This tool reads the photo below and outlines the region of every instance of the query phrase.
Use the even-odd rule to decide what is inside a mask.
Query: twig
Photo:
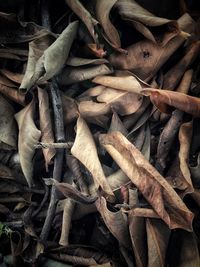
[[[53,148],[57,149],[62,148],[67,149],[65,148],[69,149],[73,146],[73,142],[57,143],[43,143],[41,142],[35,145],[36,150],[37,149],[39,149],[43,148],[41,149]]]
[[[59,89],[55,80],[54,79],[50,85],[50,89],[49,92],[51,97],[53,109],[54,116],[54,120],[55,136],[56,142],[64,142],[64,130],[63,115],[61,98],[60,96]],[[55,213],[58,200],[57,198],[55,185],[52,186],[50,202],[48,209],[46,218],[42,230],[40,237],[43,241],[47,240],[50,230],[53,219]],[[53,179],[54,179],[59,182],[61,181],[62,167],[64,153],[64,149],[63,148],[59,148],[56,153],[54,162]]]

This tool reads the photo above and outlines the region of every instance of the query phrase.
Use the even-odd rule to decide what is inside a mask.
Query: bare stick
[[[41,149],[53,148],[57,149],[62,148],[69,149],[73,146],[73,142],[59,143],[43,143],[41,142],[36,145],[35,146],[36,149],[40,149],[43,148]]]
[[[51,97],[53,109],[54,116],[54,120],[55,136],[56,142],[64,142],[64,130],[63,115],[61,98],[60,96],[59,89],[55,80],[54,79],[50,85],[50,89],[49,92]],[[47,240],[55,213],[58,200],[56,194],[56,190],[54,185],[52,186],[50,202],[48,209],[46,218],[42,230],[40,237],[43,241]],[[59,182],[61,181],[62,167],[63,162],[64,150],[63,148],[59,148],[56,153],[54,162],[53,179],[54,179]]]

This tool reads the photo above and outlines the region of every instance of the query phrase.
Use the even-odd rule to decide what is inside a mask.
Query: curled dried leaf
[[[101,90],[99,91],[99,95],[96,96],[98,102],[95,102],[91,100],[89,101],[84,101],[80,102],[78,107],[79,109],[80,114],[84,117],[90,117],[100,115],[104,115],[110,112],[111,108],[118,113],[118,114],[123,115],[131,114],[137,111],[141,105],[144,98],[137,94],[115,89],[109,88],[105,88],[105,90]]]
[[[110,87],[115,89],[124,90],[129,92],[136,93],[140,94],[142,87],[139,81],[133,76],[126,76],[118,77],[106,75],[107,76],[98,76],[93,79],[92,82],[103,85],[103,86]]]
[[[128,224],[126,215],[124,213],[123,214],[121,210],[117,212],[111,212],[107,207],[106,201],[104,197],[100,197],[96,202],[96,205],[97,209],[100,213],[106,225],[110,231],[115,237],[119,242],[122,245],[126,248],[129,248],[131,243],[128,228]]]
[[[79,0],[65,0],[66,3],[73,11],[82,21],[86,26],[91,35],[96,43],[98,43],[98,36],[96,33],[95,28],[98,23],[98,21],[92,17],[92,16],[89,12],[82,4]]]
[[[106,35],[105,37],[106,37],[113,46],[118,48],[122,45],[121,44],[120,38],[118,32],[114,26],[111,22],[109,16],[111,10],[114,5],[117,1],[118,0],[97,0],[96,3],[96,14],[97,18],[101,25]]]
[[[103,135],[100,136],[100,142],[103,146],[113,158],[120,167],[136,186],[151,205],[156,212],[168,225],[171,229],[178,228],[182,228],[191,231],[192,227],[193,214],[191,213],[177,194],[174,190],[168,183],[157,171],[131,143],[119,132]]]
[[[170,91],[168,90],[160,90],[151,88],[147,89],[146,88],[142,90],[142,93],[147,96],[150,96],[150,98],[154,105],[155,105],[163,112],[169,113],[169,106],[171,106],[190,114],[196,117],[200,117],[200,99],[196,97],[189,96],[182,93]],[[163,104],[167,104],[168,105],[163,105]]]
[[[53,143],[54,141],[54,139],[52,125],[50,114],[49,105],[49,100],[48,93],[44,90],[38,87],[38,91],[39,109],[40,122],[41,138],[41,142],[48,143]],[[56,152],[55,149],[50,148],[44,149],[43,150],[43,156],[44,154],[46,170],[48,170],[48,165],[52,163],[52,160],[55,155]]]
[[[14,148],[18,147],[17,146],[17,140],[16,142],[17,136],[17,130],[16,123],[14,119],[14,114],[15,112],[12,106],[4,97],[0,95],[0,137],[0,141]]]
[[[33,158],[35,151],[35,146],[38,142],[40,138],[42,132],[38,130],[35,125],[34,120],[34,113],[35,101],[33,97],[33,100],[23,109],[15,115],[18,124],[19,130],[18,145],[20,161],[21,167],[28,184],[29,184],[30,187],[33,183],[32,179],[33,169]]]
[[[105,193],[109,196],[113,198],[114,195],[111,188],[108,183],[105,176],[100,162],[98,156],[96,146],[93,139],[92,135],[85,121],[80,117],[79,117],[77,121],[77,132],[74,144],[71,150],[72,155],[78,159],[91,173],[93,177],[96,188],[97,190],[100,186]]]

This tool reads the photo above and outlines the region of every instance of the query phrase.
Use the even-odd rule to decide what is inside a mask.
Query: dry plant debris
[[[109,267],[200,267],[200,262],[200,140],[200,28],[198,1],[186,0],[160,2],[151,0],[64,0],[60,1],[48,0],[15,0],[0,3],[0,206],[0,266],[53,266],[68,267],[72,266]]]

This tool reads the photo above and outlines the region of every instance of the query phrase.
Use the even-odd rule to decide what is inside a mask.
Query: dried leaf
[[[128,216],[129,226],[129,230],[132,243],[132,246],[134,253],[136,264],[137,267],[145,267],[147,263],[147,251],[146,238],[145,219],[140,217],[135,217],[133,214],[129,213]]]
[[[55,39],[55,36],[48,33],[41,37],[29,43],[29,52],[27,65],[24,77],[23,77],[19,90],[22,92],[26,93],[36,82],[42,74],[44,70],[43,69],[42,62],[41,58],[45,50],[52,44]]]
[[[36,40],[29,45],[29,56],[27,68],[26,72],[19,90],[26,92],[39,80],[39,82],[43,82],[51,78],[59,72],[62,68],[64,64],[67,59],[71,46],[75,38],[77,32],[78,26],[78,21],[75,21],[68,25],[68,26],[53,43],[49,39],[47,35],[42,39]]]
[[[44,62],[43,62],[45,73],[43,77],[39,80],[45,81],[48,80],[58,73],[62,68],[64,64],[68,57],[69,52],[73,42],[76,36],[78,28],[78,21],[73,21],[75,22],[70,23],[67,27],[50,47],[44,51]]]
[[[14,148],[18,147],[17,146],[17,140],[16,142],[17,136],[17,130],[16,123],[14,119],[14,114],[15,112],[12,106],[4,97],[0,95],[0,137],[0,141]]]
[[[90,67],[67,67],[62,71],[60,75],[58,75],[58,80],[59,84],[63,85],[74,84],[72,83],[80,82],[86,80],[91,79],[99,75],[109,74],[113,72],[113,70],[106,65],[105,64],[101,64],[101,65]]]
[[[187,182],[189,186],[188,185],[188,189],[190,193],[194,191],[194,190],[191,179],[190,171],[188,166],[190,146],[192,137],[193,123],[193,121],[190,121],[190,122],[182,124],[179,131],[179,136],[180,148],[179,152],[180,168],[181,171],[183,176]]]
[[[0,13],[0,26],[2,30],[0,34],[0,42],[4,44],[8,44],[21,43],[28,42],[37,38],[47,33],[48,31],[42,27],[32,22],[21,22],[18,18],[16,14],[9,14],[1,12]]]
[[[198,245],[196,237],[194,233],[189,233],[185,231],[182,230],[174,231],[171,239],[169,251],[170,255],[170,257],[168,257],[169,266],[176,267],[199,267],[200,265],[200,260],[199,256]]]
[[[120,132],[113,133],[100,136],[100,141],[103,146],[113,158],[116,162],[141,192],[157,213],[168,225],[171,229],[182,228],[191,232],[193,215],[188,209],[177,194],[169,184],[132,144],[131,144]],[[143,179],[140,178],[142,175]]]
[[[109,133],[112,132],[118,131],[122,133],[125,137],[128,133],[128,132],[126,128],[124,126],[122,122],[116,112],[114,110],[110,126],[108,131]]]
[[[63,110],[63,117],[65,125],[75,120],[78,116],[78,107],[75,100],[63,94],[61,94]]]
[[[52,127],[52,123],[50,115],[49,104],[49,100],[48,93],[44,90],[38,87],[38,91],[39,109],[40,122],[41,138],[41,142],[48,143],[53,143],[54,141],[53,131]],[[55,149],[47,148],[49,149],[42,149],[45,160],[46,171],[47,169],[48,171],[48,164],[49,166],[52,162],[53,157],[54,157],[56,152]]]
[[[166,111],[166,107],[169,108],[170,105],[171,106],[197,117],[200,117],[200,99],[196,97],[189,96],[182,93],[166,90],[152,89],[154,88],[148,89],[144,89],[143,88],[142,93],[147,96],[150,96],[150,98],[153,103],[157,107],[163,112],[169,113],[168,112],[170,111],[167,109]],[[168,104],[166,105],[162,106],[164,105],[162,104]]]
[[[160,44],[160,43],[164,46],[170,40],[179,33],[180,33],[180,30],[176,21],[169,20],[165,18],[158,17],[148,11],[138,4],[137,2],[128,0],[119,0],[115,5],[115,9],[116,7],[118,11],[122,18],[123,19],[127,22],[132,25],[141,33],[148,39],[154,42]],[[151,31],[151,28],[148,28],[148,26],[152,27],[156,27],[165,26],[165,29],[171,34],[168,34],[168,38],[163,38],[162,43],[160,40],[156,40],[156,38]]]
[[[4,95],[13,101],[19,104],[24,106],[25,104],[25,95],[21,94],[17,89],[11,87],[5,86],[7,85],[0,84],[0,93]]]
[[[18,124],[19,130],[18,145],[20,161],[21,167],[28,184],[29,184],[30,187],[33,183],[32,179],[33,169],[33,158],[35,151],[35,146],[38,142],[40,138],[42,132],[38,130],[35,125],[34,120],[34,112],[35,100],[33,99],[27,106],[15,115]]]
[[[200,182],[200,154],[199,152],[197,159],[197,165],[193,167],[190,166],[191,177],[192,179],[193,184],[198,186],[199,188]]]
[[[103,86],[110,87],[115,89],[124,90],[129,92],[141,94],[142,87],[138,80],[133,76],[126,76],[118,77],[106,75],[107,76],[98,76],[93,79],[92,82],[103,85]]]
[[[171,118],[168,121],[165,125],[165,126],[160,136],[158,145],[157,149],[157,153],[156,157],[157,157],[156,163],[156,167],[159,171],[161,174],[165,170],[167,163],[167,158],[171,149],[172,149],[172,145],[177,135],[178,130],[179,132],[179,127],[181,126],[183,118],[183,112],[179,110],[175,110],[172,114]]]
[[[60,183],[53,179],[52,180],[52,182],[53,184],[59,192],[61,192],[63,196],[73,199],[75,201],[79,202],[83,204],[91,204],[95,202],[97,198],[95,197],[88,197],[84,195],[78,190],[75,187],[68,183]],[[48,181],[48,185],[50,183],[51,181]]]
[[[91,59],[83,58],[75,57],[71,57],[67,59],[66,65],[72,66],[75,67],[87,65],[98,65],[107,63],[109,62],[105,59]]]
[[[121,245],[122,245],[126,248],[129,248],[131,243],[129,234],[128,229],[127,217],[126,216],[121,210],[117,212],[112,212],[107,208],[106,201],[104,197],[100,197],[96,202],[96,206],[98,211],[99,211],[106,225],[110,231],[115,237]]]
[[[132,114],[138,110],[142,103],[143,99],[140,95],[134,93],[130,93],[125,91],[112,89],[113,88],[105,88],[105,90],[101,92],[100,93],[97,97],[98,102],[90,101],[84,101],[80,102],[78,106],[80,114],[84,117],[89,117],[93,116],[104,115],[110,112],[111,108],[119,114],[122,115]]]
[[[69,235],[71,224],[72,216],[74,211],[75,203],[72,199],[67,198],[65,201],[63,213],[62,226],[61,236],[60,237],[59,244],[63,246],[68,246],[69,244]]]
[[[154,266],[157,267],[162,267],[166,266],[165,263],[166,254],[170,235],[170,231],[166,224],[160,220],[156,219],[146,219],[147,242],[148,244],[148,267]]]
[[[79,117],[77,121],[77,132],[74,144],[71,150],[72,155],[76,157],[91,173],[93,177],[96,188],[97,189],[101,187],[104,192],[113,198],[114,195],[106,179],[100,162],[98,156],[95,144],[91,133],[85,121],[80,117]]]
[[[186,70],[192,63],[195,60],[199,53],[200,49],[200,41],[198,41],[191,44],[186,53],[181,60],[164,75],[164,79],[163,88],[171,89],[171,90],[175,88],[178,84],[183,75]]]
[[[15,83],[20,84],[22,81],[24,75],[19,73],[14,73],[6,69],[0,69],[0,73],[6,77],[6,78]],[[17,88],[17,85],[16,86]]]
[[[96,3],[96,14],[97,18],[101,25],[106,35],[105,37],[107,38],[112,45],[113,46],[117,48],[119,48],[121,47],[121,43],[119,35],[116,29],[112,23],[111,22],[109,17],[110,13],[111,10],[113,6],[117,1],[118,0],[97,0]]]
[[[82,21],[86,26],[88,30],[93,38],[96,44],[97,42],[98,44],[98,37],[96,33],[95,28],[98,23],[98,21],[92,17],[90,13],[88,11],[82,4],[79,0],[65,0],[66,3],[73,11]]]
[[[148,40],[143,40],[132,45],[125,49],[128,51],[128,55],[122,54],[112,54],[109,58],[110,63],[117,69],[130,70],[141,79],[146,80],[150,80],[168,59],[180,46],[184,43],[185,39],[182,35],[179,35],[169,41],[164,47],[162,47]],[[180,18],[178,22],[182,22],[184,19],[183,26],[187,31],[188,23],[186,22],[190,22],[191,18],[189,17]]]

